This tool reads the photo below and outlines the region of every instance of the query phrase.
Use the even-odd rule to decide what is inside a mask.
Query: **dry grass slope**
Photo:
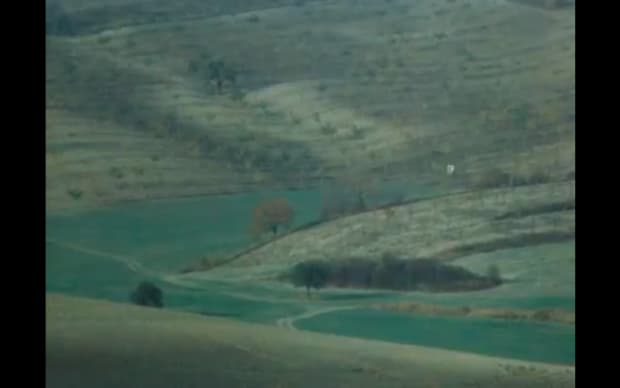
[[[298,262],[314,258],[334,260],[356,257],[379,259],[385,252],[404,257],[429,257],[452,261],[472,254],[574,239],[574,206],[556,207],[547,205],[574,200],[574,181],[567,181],[463,193],[394,207],[390,211],[380,210],[353,215],[286,235],[267,244],[251,250],[221,268],[217,267],[212,272],[226,271],[236,268],[255,268],[257,276],[273,273]],[[550,210],[543,212],[531,212],[531,208]]]

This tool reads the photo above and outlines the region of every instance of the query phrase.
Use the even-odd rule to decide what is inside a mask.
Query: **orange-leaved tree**
[[[274,235],[278,232],[278,227],[281,226],[288,228],[292,223],[294,218],[294,211],[286,198],[275,198],[260,202],[255,208],[253,212],[253,216],[251,226],[251,233],[254,238],[257,238],[266,232],[271,231]]]

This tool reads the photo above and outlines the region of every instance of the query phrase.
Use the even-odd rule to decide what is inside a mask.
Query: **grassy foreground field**
[[[232,388],[253,387],[261,388],[286,387],[307,388],[319,386],[330,387],[394,388],[399,387],[574,387],[575,381],[574,368],[513,361],[505,359],[485,357],[415,346],[407,346],[309,333],[286,331],[278,328],[244,323],[220,318],[203,318],[199,316],[48,294],[46,313],[46,368],[47,386],[56,388],[99,387],[228,387]]]

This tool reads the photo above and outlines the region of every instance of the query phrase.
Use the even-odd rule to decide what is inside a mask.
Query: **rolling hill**
[[[120,201],[248,191],[267,187],[305,188],[344,178],[363,177],[377,185],[389,180],[439,185],[446,163],[456,164],[460,185],[492,169],[542,171],[558,178],[573,170],[574,161],[574,6],[562,6],[534,7],[523,2],[480,0],[460,1],[300,1],[270,0],[211,2],[192,0],[171,3],[160,0],[86,1],[58,0],[55,13],[50,13],[46,50],[47,176],[47,202],[49,211],[97,206]],[[220,94],[210,81],[207,69],[217,60],[236,73],[236,86],[225,85]]]
[[[155,388],[175,386],[194,387],[214,386],[225,387],[305,387],[417,387],[573,387],[575,383],[574,367],[522,362],[414,346],[407,346],[310,333],[284,331],[273,327],[238,322],[222,318],[204,318],[199,316],[77,298],[48,294],[46,300],[46,385],[50,387],[125,387],[146,386]]]

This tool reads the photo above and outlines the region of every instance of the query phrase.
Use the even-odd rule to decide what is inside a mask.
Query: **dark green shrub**
[[[69,189],[68,192],[71,197],[76,200],[80,199],[82,197],[83,193],[83,191],[79,189]]]
[[[312,261],[301,262],[294,266],[291,272],[290,278],[294,286],[298,287],[302,286],[306,287],[307,295],[310,296],[310,289],[313,288],[317,290],[325,286],[329,280],[330,268],[326,262],[318,260],[310,260]]]
[[[492,264],[488,267],[486,277],[493,282],[498,284],[501,283],[501,278],[500,271],[497,265]]]
[[[144,306],[154,307],[159,308],[163,307],[163,294],[160,288],[152,283],[147,281],[142,281],[130,295],[131,302],[137,305]]]

